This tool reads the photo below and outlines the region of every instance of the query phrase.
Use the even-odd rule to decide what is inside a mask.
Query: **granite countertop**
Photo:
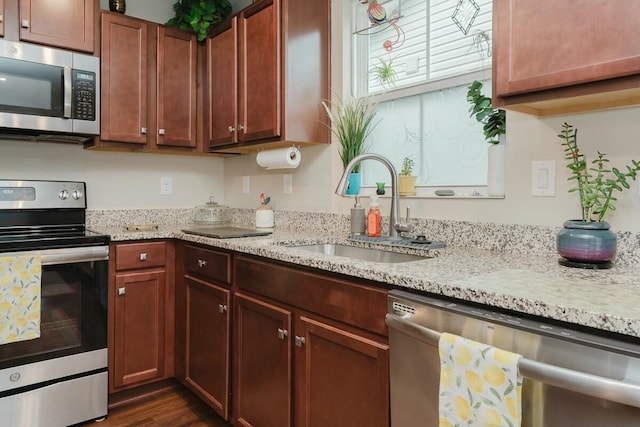
[[[166,238],[174,238],[283,261],[338,273],[507,309],[640,338],[640,266],[616,266],[608,270],[585,270],[559,266],[555,256],[538,256],[455,247],[422,252],[430,257],[418,261],[390,264],[369,262],[315,253],[288,246],[292,244],[327,243],[343,243],[347,241],[344,233],[334,235],[295,231],[277,228],[271,236],[228,239],[216,239],[186,234],[180,231],[187,226],[167,225],[153,231],[129,232],[120,227],[92,227],[93,231],[109,234],[113,241]]]

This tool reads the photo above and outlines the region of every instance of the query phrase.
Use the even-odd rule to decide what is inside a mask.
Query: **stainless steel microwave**
[[[58,142],[84,142],[98,135],[100,130],[100,62],[98,57],[26,43],[0,40],[0,138],[31,139]]]

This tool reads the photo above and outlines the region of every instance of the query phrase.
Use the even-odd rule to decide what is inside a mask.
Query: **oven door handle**
[[[550,385],[585,395],[620,403],[640,408],[640,385],[628,383],[573,370],[532,360],[522,357],[518,364],[519,373],[524,377]],[[394,314],[388,313],[385,320],[388,326],[427,344],[438,347],[441,333],[419,325]]]
[[[103,261],[109,259],[109,246],[96,246],[52,249],[5,253],[0,253],[1,257],[33,255],[41,255],[41,265],[53,265],[95,261]]]

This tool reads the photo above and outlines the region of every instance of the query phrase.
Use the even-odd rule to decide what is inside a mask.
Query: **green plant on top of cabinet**
[[[56,1],[36,0],[0,0],[0,36],[5,36],[9,40],[16,41],[20,40],[60,48],[92,53],[95,49],[95,21],[98,11],[98,2],[94,0],[60,0]]]
[[[637,0],[592,0],[585,4],[551,0],[529,1],[493,0],[493,51],[494,66],[492,71],[494,107],[508,108],[540,116],[566,114],[638,104],[640,93],[640,44],[628,42],[629,34],[636,34],[640,15]]]
[[[173,6],[175,16],[168,21],[167,25],[179,28],[179,29],[196,33],[198,41],[204,41],[207,35],[207,31],[211,25],[219,22],[228,17],[232,10],[232,6],[228,0],[209,0],[205,1],[195,0],[178,0]]]
[[[197,70],[197,42],[194,34],[114,13],[102,12],[102,53],[101,70],[102,74],[101,131],[99,144],[102,148],[119,147],[133,151],[170,149],[175,151],[192,152],[197,150],[196,124],[197,106],[196,98]]]
[[[265,143],[272,147],[291,143],[329,143],[329,131],[322,123],[326,120],[319,109],[321,100],[329,97],[329,4],[327,0],[311,1],[262,0],[252,4],[230,20],[216,26],[210,32],[211,37],[206,41],[205,116],[205,145],[212,151],[246,152],[254,150],[257,144]]]

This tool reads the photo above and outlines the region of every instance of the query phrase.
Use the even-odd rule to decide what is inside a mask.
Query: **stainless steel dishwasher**
[[[612,334],[601,334],[547,322],[543,319],[525,318],[460,303],[394,290],[389,293],[387,324],[389,328],[391,412],[392,427],[421,426],[438,427],[438,398],[440,367],[438,343],[441,332],[447,332],[523,355],[518,369],[524,378],[522,396],[522,427],[640,427],[640,339],[622,340]]]

